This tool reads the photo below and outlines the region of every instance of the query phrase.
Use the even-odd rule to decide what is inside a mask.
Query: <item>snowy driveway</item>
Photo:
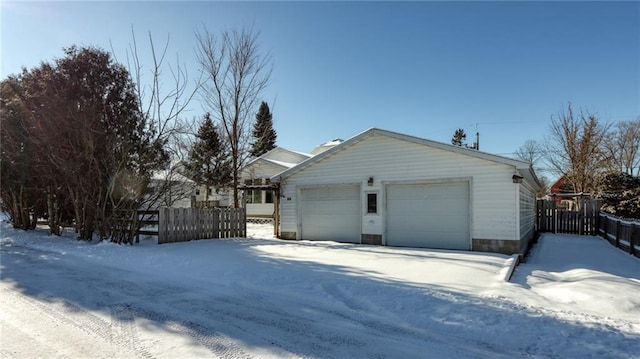
[[[491,254],[387,248],[332,243],[292,242],[253,239],[204,241],[171,245],[130,247],[107,244],[86,244],[62,238],[39,237],[31,233],[15,232],[2,225],[0,312],[0,357],[62,357],[157,358],[202,357],[242,358],[257,357],[390,357],[506,358],[521,357],[595,357],[628,358],[640,353],[640,310],[632,308],[614,317],[572,306],[556,307],[552,297],[538,295],[532,276],[516,272],[522,282],[508,284],[499,279],[509,257]],[[640,289],[640,280],[613,273],[628,288]],[[539,273],[535,266],[524,271]]]

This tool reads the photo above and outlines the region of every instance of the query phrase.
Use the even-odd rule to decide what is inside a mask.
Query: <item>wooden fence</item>
[[[245,208],[211,208],[207,209],[195,208],[162,208],[159,212],[158,244],[196,240],[200,239],[215,238],[246,237],[246,213]]]
[[[599,219],[598,234],[615,246],[624,250],[637,257],[640,257],[640,223],[629,222],[604,213],[599,213]]]
[[[600,202],[596,200],[582,199],[578,201],[577,210],[569,210],[558,208],[556,201],[537,200],[537,230],[543,232],[561,233],[585,235],[593,235],[597,234],[599,216]]]

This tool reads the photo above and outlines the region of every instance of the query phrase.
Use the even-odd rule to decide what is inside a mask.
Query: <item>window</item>
[[[262,191],[260,190],[252,190],[251,192],[252,200],[253,198],[252,203],[256,203],[257,204],[262,203]]]
[[[377,193],[368,193],[367,196],[367,213],[370,214],[376,214],[377,212]]]
[[[265,203],[274,203],[273,200],[273,191],[269,190],[268,190],[264,192],[266,192],[265,199]]]
[[[246,203],[252,203],[259,204],[263,202],[262,199],[262,190],[255,190],[247,189],[246,191],[245,189],[246,197]],[[255,185],[262,185],[262,179],[258,178],[254,179],[247,179],[243,182],[248,186]]]
[[[200,195],[200,190],[198,189],[196,189],[195,193],[196,195]]]

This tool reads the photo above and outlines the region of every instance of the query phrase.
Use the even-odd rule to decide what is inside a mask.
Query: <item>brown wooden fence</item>
[[[158,244],[196,240],[200,239],[215,238],[246,237],[246,213],[245,208],[162,208],[159,212]]]
[[[640,223],[631,222],[603,213],[599,213],[599,219],[598,234],[615,246],[624,250],[637,257],[640,257]]]
[[[556,200],[537,200],[537,230],[541,232],[563,233],[585,235],[596,235],[598,226],[600,203],[598,200],[582,199],[577,202],[577,209],[573,210],[558,208]]]

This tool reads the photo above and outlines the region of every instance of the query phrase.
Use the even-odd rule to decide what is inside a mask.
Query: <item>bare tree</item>
[[[613,130],[609,133],[604,142],[606,153],[609,156],[611,169],[617,171],[623,172],[633,176],[635,174],[636,176],[640,175],[640,117],[633,121],[623,121],[616,124]]]
[[[541,187],[537,193],[536,193],[538,197],[543,197],[546,193],[548,189],[548,179],[545,177],[540,175],[542,172],[541,163],[544,159],[545,155],[543,146],[535,140],[527,140],[524,145],[517,149],[515,153],[516,158],[530,163],[536,172],[540,181]]]
[[[524,145],[517,149],[515,153],[516,158],[530,163],[536,168],[544,157],[543,150],[542,146],[538,142],[534,140],[527,140]]]
[[[184,174],[180,165],[186,158],[191,139],[194,135],[194,124],[186,119],[186,114],[189,110],[191,102],[200,88],[202,80],[202,76],[190,79],[186,66],[181,63],[177,54],[175,63],[168,63],[167,56],[170,40],[169,34],[160,48],[156,47],[152,34],[148,32],[148,50],[151,63],[144,67],[140,60],[141,51],[132,27],[132,41],[126,54],[127,67],[132,76],[140,108],[150,125],[154,129],[155,140],[170,155],[166,170],[155,172],[148,192],[141,201],[140,208],[146,209],[162,206],[171,206],[175,200],[183,198],[189,195],[193,185],[184,182]]]
[[[196,33],[197,45],[197,57],[203,72],[207,76],[202,88],[203,101],[207,109],[219,123],[231,154],[232,168],[233,206],[239,207],[238,187],[241,170],[249,156],[253,112],[259,103],[261,92],[265,89],[269,82],[272,70],[271,57],[269,53],[262,53],[258,43],[259,34],[250,28],[235,29],[223,31],[218,37],[205,28],[201,31]]]
[[[606,167],[607,157],[604,152],[603,143],[608,127],[601,124],[595,115],[581,110],[577,115],[574,112],[570,103],[566,111],[562,110],[557,117],[552,117],[550,136],[550,148],[547,154],[547,160],[553,170],[559,175],[564,174],[567,182],[574,192],[587,192],[595,190],[596,176]]]

